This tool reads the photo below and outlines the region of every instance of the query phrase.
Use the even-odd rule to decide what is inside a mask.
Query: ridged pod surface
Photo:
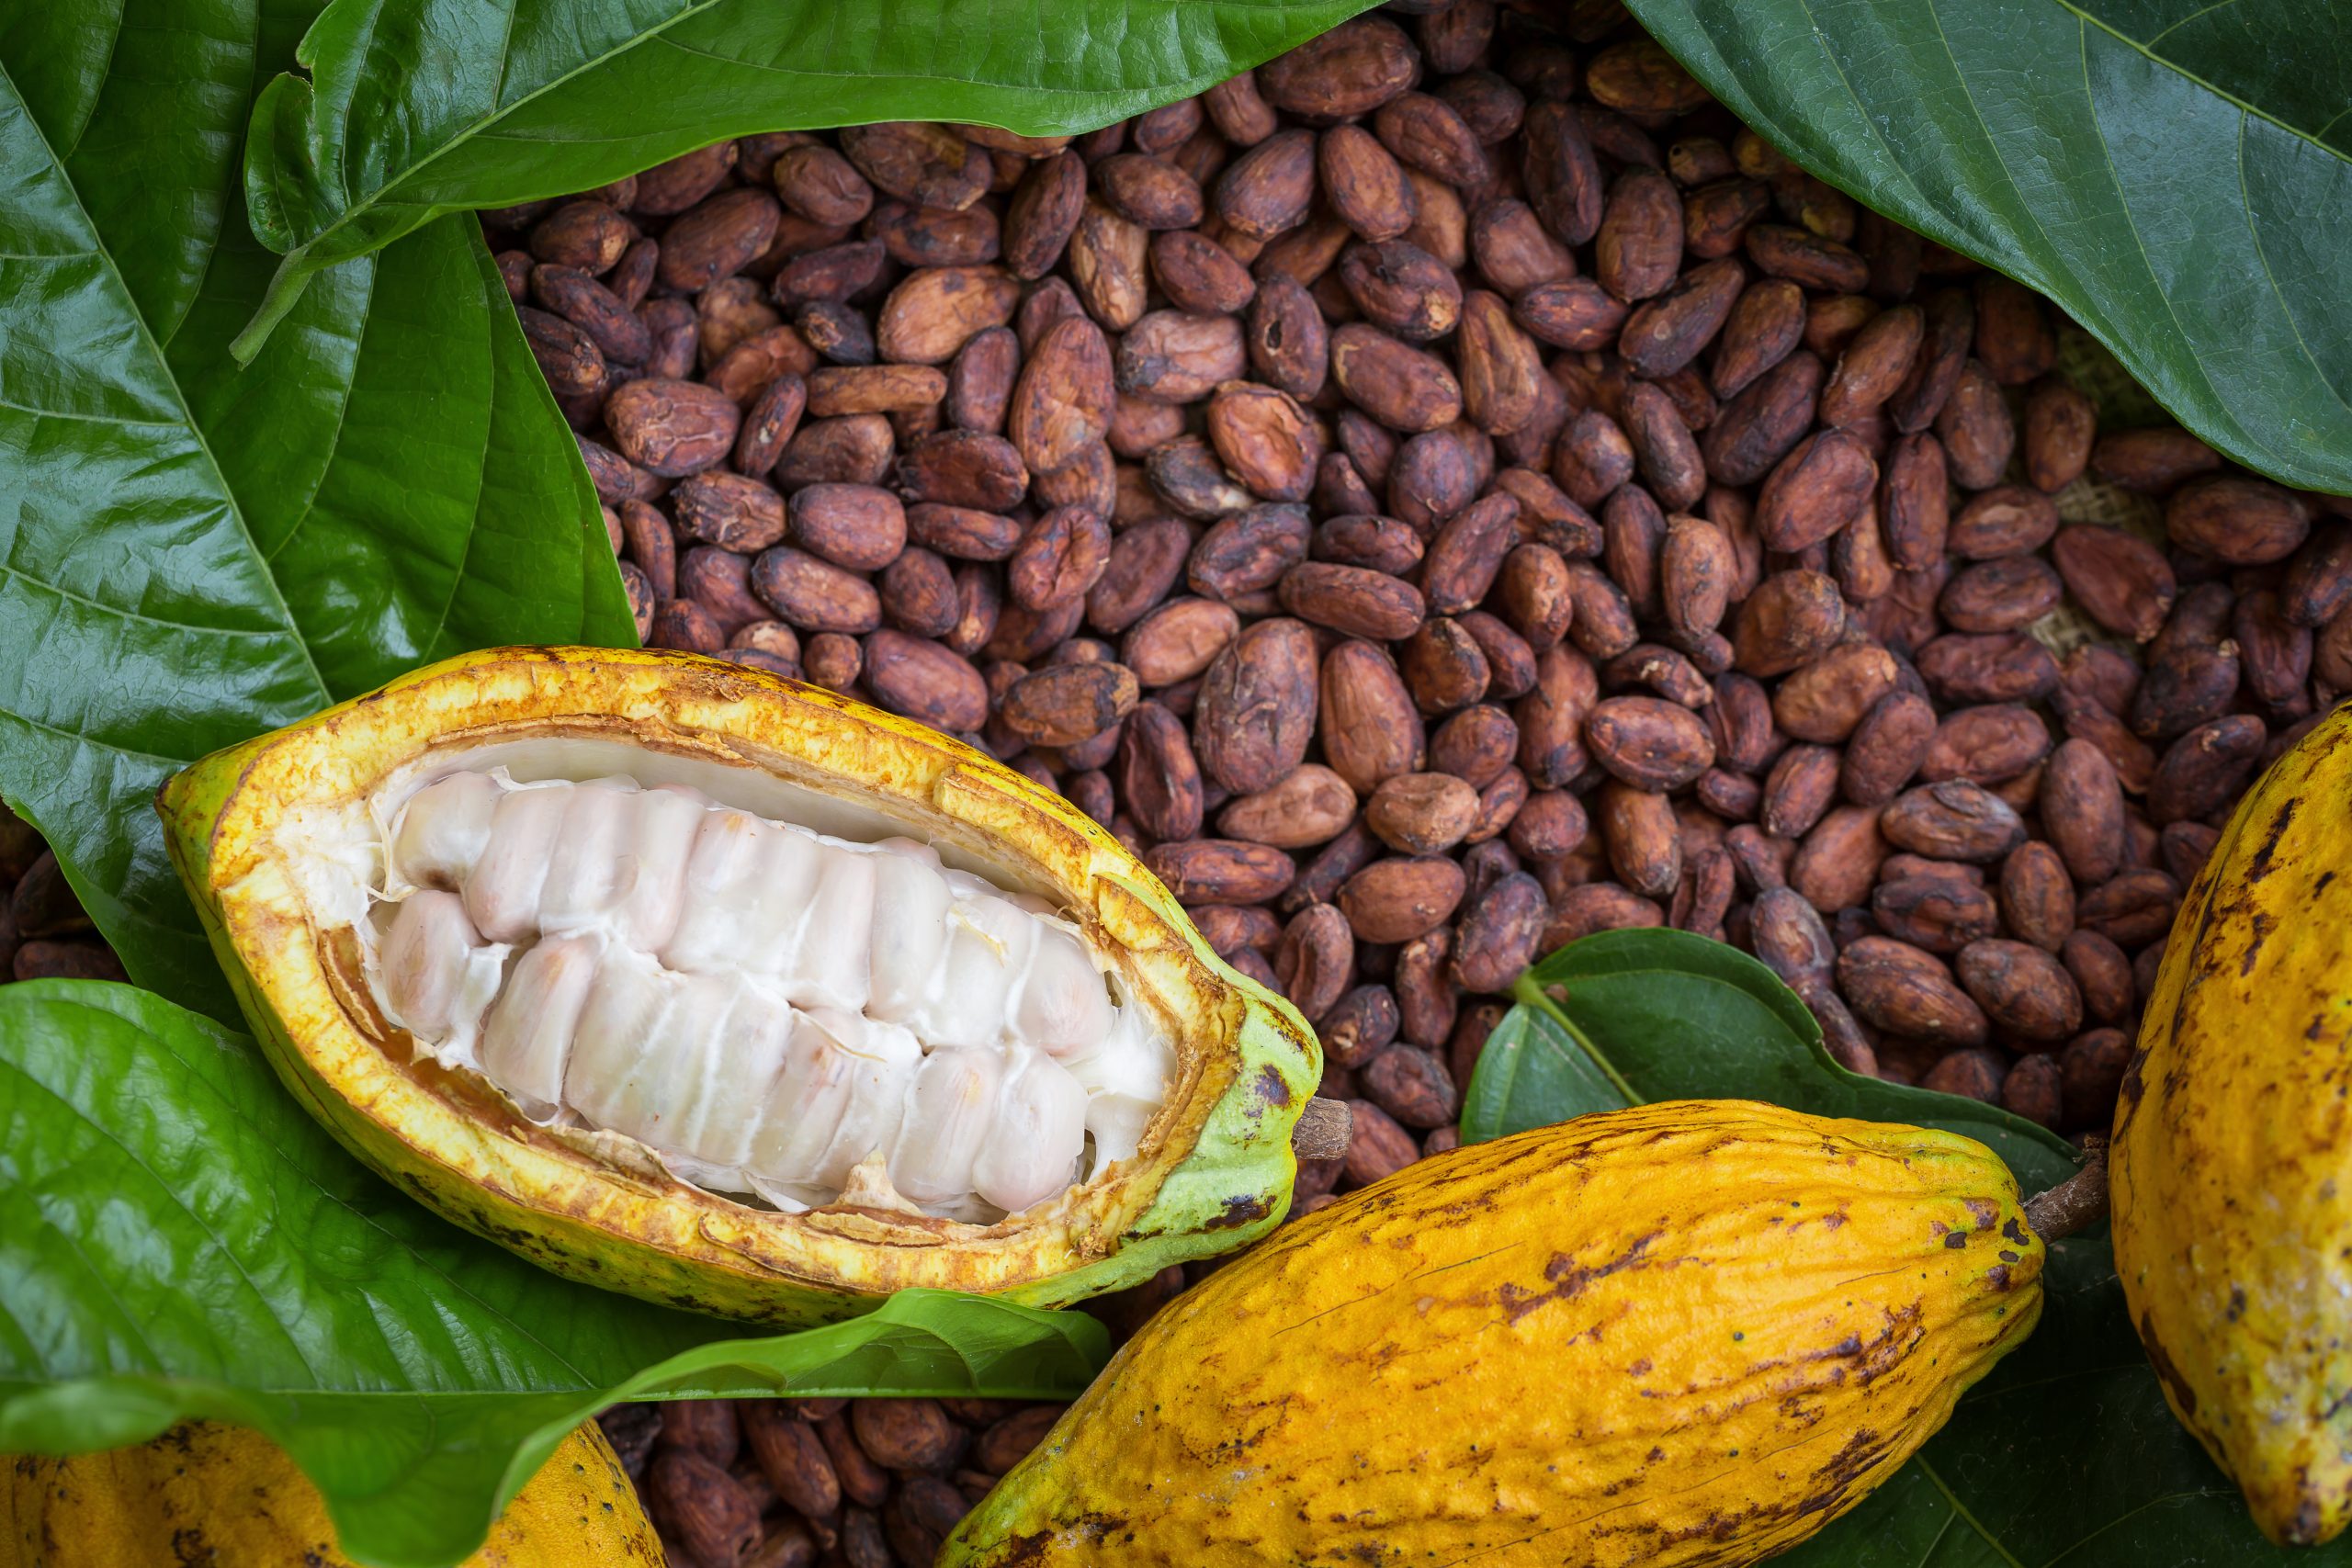
[[[2352,709],[2338,708],[2247,791],[2177,914],[2118,1103],[2110,1159],[2114,1247],[2127,1304],[2174,1412],[2242,1488],[2256,1523],[2274,1541],[2305,1544],[2332,1540],[2352,1517]]]
[[[1960,1393],[2030,1332],[2040,1313],[2042,1243],[2028,1231],[2009,1172],[1984,1145],[1938,1130],[1816,1118],[1747,1101],[1679,1101],[1597,1115],[1434,1156],[1294,1224],[1165,1307],[949,1540],[940,1568],[1037,1568],[1063,1564],[1476,1562],[1482,1566],[1745,1563],[1790,1546],[1851,1507],[1945,1421]]]
[[[295,1095],[364,1160],[451,1219],[562,1274],[688,1309],[796,1326],[854,1315],[896,1289],[922,1286],[993,1293],[1047,1306],[1134,1283],[1170,1263],[1227,1249],[1266,1232],[1285,1210],[1296,1166],[1287,1137],[1319,1077],[1319,1050],[1293,1008],[1219,962],[1171,897],[1125,847],[1067,802],[952,738],[847,699],[742,666],[669,652],[510,648],[469,655],[411,673],[379,691],[195,763],[167,783],[159,800],[175,858],[250,1021]],[[800,1213],[760,1206],[691,1184],[630,1140],[536,1122],[481,1077],[436,1062],[375,1005],[351,925],[320,916],[300,863],[308,823],[345,819],[378,783],[429,753],[547,739],[613,746],[705,779],[750,774],[820,807],[851,811],[981,867],[1059,910],[1164,1028],[1177,1066],[1141,1147],[1060,1196],[986,1224],[950,1220],[855,1192]]]
[[[68,1457],[15,1457],[0,1501],[0,1568],[153,1568],[158,1564],[215,1563],[233,1568],[349,1568],[318,1491],[280,1449],[250,1428],[192,1420],[146,1444]],[[661,1568],[664,1552],[617,1458],[592,1421],[571,1433],[492,1524],[488,1540],[459,1568]]]

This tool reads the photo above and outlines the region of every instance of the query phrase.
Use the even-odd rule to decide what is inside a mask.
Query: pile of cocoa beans
[[[914,122],[727,141],[585,195],[482,215],[526,329],[587,458],[646,639],[795,675],[952,730],[1069,799],[1142,854],[1230,963],[1289,995],[1322,1033],[1329,1093],[1355,1102],[1351,1147],[1304,1176],[1306,1209],[1453,1142],[1460,1095],[1515,975],[1540,953],[1600,929],[1674,925],[1753,951],[1803,995],[1849,1067],[1983,1099],[2078,1135],[2104,1127],[2169,920],[2249,775],[2352,683],[2352,536],[2345,505],[2239,472],[2177,427],[2098,430],[2097,405],[2059,370],[2060,323],[2030,291],[1855,205],[1742,127],[1612,4],[1415,0],[1370,14],[1198,96],[1072,140]],[[2125,504],[2149,527],[2077,520]]]
[[[0,980],[66,978],[123,981],[127,977],[117,957],[103,940],[35,828],[0,804]]]
[[[946,1533],[1050,1428],[1063,1406],[979,1399],[880,1398],[854,1401],[829,1399],[696,1400],[613,1407],[599,1421],[642,1496],[675,1568],[801,1568],[821,1562],[847,1568],[928,1568]]]

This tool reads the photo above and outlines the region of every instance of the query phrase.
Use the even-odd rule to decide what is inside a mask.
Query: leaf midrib
[[[2011,1568],[2025,1568],[2025,1564],[1967,1508],[1923,1452],[1915,1452],[1908,1462],[1915,1464],[1942,1497],[1954,1517],[1964,1523]]]
[[[286,254],[293,256],[304,255],[322,241],[351,225],[358,218],[384,204],[384,199],[448,153],[472,141],[483,128],[507,118],[526,106],[568,84],[571,80],[650,40],[659,39],[670,28],[727,0],[688,0],[673,16],[644,32],[632,34],[625,44],[589,58],[511,103],[494,106],[401,172],[397,177],[368,193],[362,200],[345,206],[341,215]],[[347,135],[338,141],[334,175],[338,189],[345,189],[347,175],[344,166],[351,148]],[[502,88],[512,60],[511,35],[513,10],[509,8],[509,44],[502,52],[500,69]],[[313,83],[312,113],[318,104]]]
[[[257,563],[264,560],[245,515],[242,499],[231,484],[204,429],[194,416],[179,379],[128,282],[107,240],[85,202],[80,189],[6,64],[0,61],[0,75],[32,136],[38,141],[91,238],[93,250],[126,306],[140,340],[163,379],[220,494],[246,547]],[[330,701],[329,690],[311,648],[301,634],[277,577],[265,564],[261,572],[272,604],[283,620],[285,638],[295,645],[322,707]],[[77,731],[77,738],[87,745],[107,744]],[[211,249],[218,254],[218,236]]]
[[[2102,31],[2146,59],[2239,109],[2245,115],[2268,123],[2339,162],[2352,162],[2352,155],[2334,147],[2272,113],[2248,102],[2154,49],[2154,39],[2143,42],[2130,36],[2074,0],[2049,0],[2052,5],[2075,16],[2080,22]],[[2158,39],[2194,18],[2183,17],[2156,36]],[[2206,11],[2221,8],[2210,6]]]
[[[316,1371],[306,1349],[286,1323],[268,1309],[269,1297],[255,1281],[246,1263],[182,1198],[172,1184],[112,1129],[90,1117],[69,1099],[14,1057],[4,1057],[0,1066],[54,1100],[68,1116],[110,1144],[208,1237],[213,1250],[235,1269],[264,1310],[261,1314],[285,1337],[288,1347],[315,1378]],[[584,1387],[598,1387],[571,1359],[515,1316],[488,1302],[439,1264],[429,1262],[413,1241],[384,1227],[377,1218],[353,1205],[348,1198],[311,1179],[306,1171],[299,1173],[311,1193],[417,1260],[418,1266],[447,1287],[453,1299],[471,1303],[490,1320],[509,1329],[519,1341],[534,1347]],[[275,1139],[216,1087],[207,1086],[213,1100],[226,1109],[227,1114],[282,1157]],[[160,1055],[177,1063],[178,1055],[137,1021],[105,1009],[91,1010],[159,1041]],[[427,1388],[338,1390],[316,1382],[308,1392],[322,1393],[390,1392],[415,1394],[437,1392]],[[92,1374],[93,1378],[156,1376],[161,1374],[112,1371]],[[198,1077],[183,1061],[182,1071]],[[396,1352],[390,1364],[401,1366]]]
[[[574,79],[647,44],[662,43],[687,53],[719,59],[665,37],[673,27],[729,0],[691,0],[680,10],[656,26],[630,36],[625,42],[591,57],[526,94],[478,117],[388,181],[346,208],[334,220],[285,254],[300,257],[368,213],[390,205],[399,192],[436,162],[479,138],[494,134],[491,130],[533,102],[566,85]],[[870,73],[793,68],[792,76],[863,82],[881,79]],[[888,79],[976,85],[976,78],[892,71]],[[339,145],[334,175],[339,189],[345,183],[348,140]],[[1276,11],[1280,6],[1259,0],[1221,0],[1225,3]],[[1072,96],[1102,96],[1125,89],[1068,90]],[[502,85],[512,58],[510,9],[509,43],[501,57]],[[780,70],[748,61],[727,59],[729,64],[748,69]],[[1019,84],[978,83],[1006,90],[1022,89]],[[506,140],[542,141],[545,138],[517,136]],[[1170,86],[1185,85],[1197,78],[1188,78]]]

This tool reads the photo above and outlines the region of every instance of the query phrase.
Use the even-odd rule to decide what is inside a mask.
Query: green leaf
[[[840,5],[831,0],[333,0],[299,53],[309,76],[279,76],[254,107],[244,180],[257,232],[272,249],[291,253],[266,308],[237,347],[248,353],[317,271],[373,250],[440,214],[582,191],[734,134],[902,119],[983,122],[1034,135],[1085,130],[1200,91],[1333,27],[1372,0],[898,0],[888,6]]]
[[[1479,1140],[1623,1105],[1676,1098],[1743,1098],[1768,1101],[1816,1114],[1936,1126],[1978,1139],[2002,1155],[2030,1192],[2061,1180],[2075,1168],[2071,1148],[2046,1130],[1983,1102],[1860,1077],[1838,1066],[1822,1046],[1819,1030],[1803,1002],[1761,963],[1728,945],[1670,929],[1600,932],[1557,951],[1531,968],[1516,987],[1520,1002],[1490,1039],[1466,1091],[1462,1126],[1464,1139]]]
[[[0,1451],[74,1451],[146,1439],[175,1420],[198,1415],[257,1427],[284,1447],[323,1494],[347,1553],[385,1568],[440,1568],[474,1549],[500,1508],[572,1426],[609,1402],[646,1397],[895,1393],[1070,1398],[1108,1358],[1107,1333],[1094,1318],[941,1292],[902,1292],[867,1317],[796,1335],[743,1339],[734,1325],[569,1283],[436,1219],[364,1169],[287,1096],[247,1039],[129,986],[43,981],[0,987]]]
[[[1628,0],[1628,6],[1717,98],[1792,158],[1869,205],[2044,292],[2106,344],[2183,424],[2240,461],[2293,485],[2348,493],[2352,487],[2352,32],[2331,0]]]
[[[1806,1568],[2132,1568],[2158,1562],[2186,1568],[2352,1563],[2352,1543],[2294,1552],[2268,1546],[2252,1526],[2237,1492],[2174,1419],[2129,1321],[2103,1228],[2055,1245],[2044,1274],[2044,1314],[2036,1334],[1963,1398],[1947,1427],[1852,1514],[1773,1562]],[[1518,1004],[1492,1033],[1466,1091],[1462,1135],[1470,1142],[1632,1103],[1679,1098],[1754,1098],[1819,1114],[1932,1125],[1976,1138],[2000,1154],[2030,1193],[2073,1172],[2072,1150],[2043,1130],[1989,1105],[1852,1075],[1831,1060],[1804,1004],[1763,964],[1736,950],[1685,932],[1659,930],[1600,932],[1550,954],[1521,979]]]
[[[477,233],[456,219],[325,274],[263,357],[240,372],[225,347],[262,297],[276,263],[250,235],[236,186],[237,148],[254,85],[304,18],[277,28],[247,0],[127,0],[109,19],[81,7],[24,8],[0,28],[0,795],[42,829],[101,929],[139,981],[224,1019],[235,1017],[226,987],[165,857],[151,799],[160,780],[187,761],[376,686],[420,660],[513,641],[634,642],[633,628],[587,479]]]

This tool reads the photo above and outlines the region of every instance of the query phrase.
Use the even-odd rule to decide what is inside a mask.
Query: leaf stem
[[[299,304],[313,275],[307,265],[306,251],[299,248],[283,257],[251,320],[230,344],[230,354],[239,366],[249,366],[280,321]]]
[[[2047,1244],[2062,1240],[2105,1218],[2109,1209],[2107,1150],[2103,1145],[2091,1149],[2084,1168],[2064,1181],[2032,1197],[2024,1205],[2028,1224]]]

